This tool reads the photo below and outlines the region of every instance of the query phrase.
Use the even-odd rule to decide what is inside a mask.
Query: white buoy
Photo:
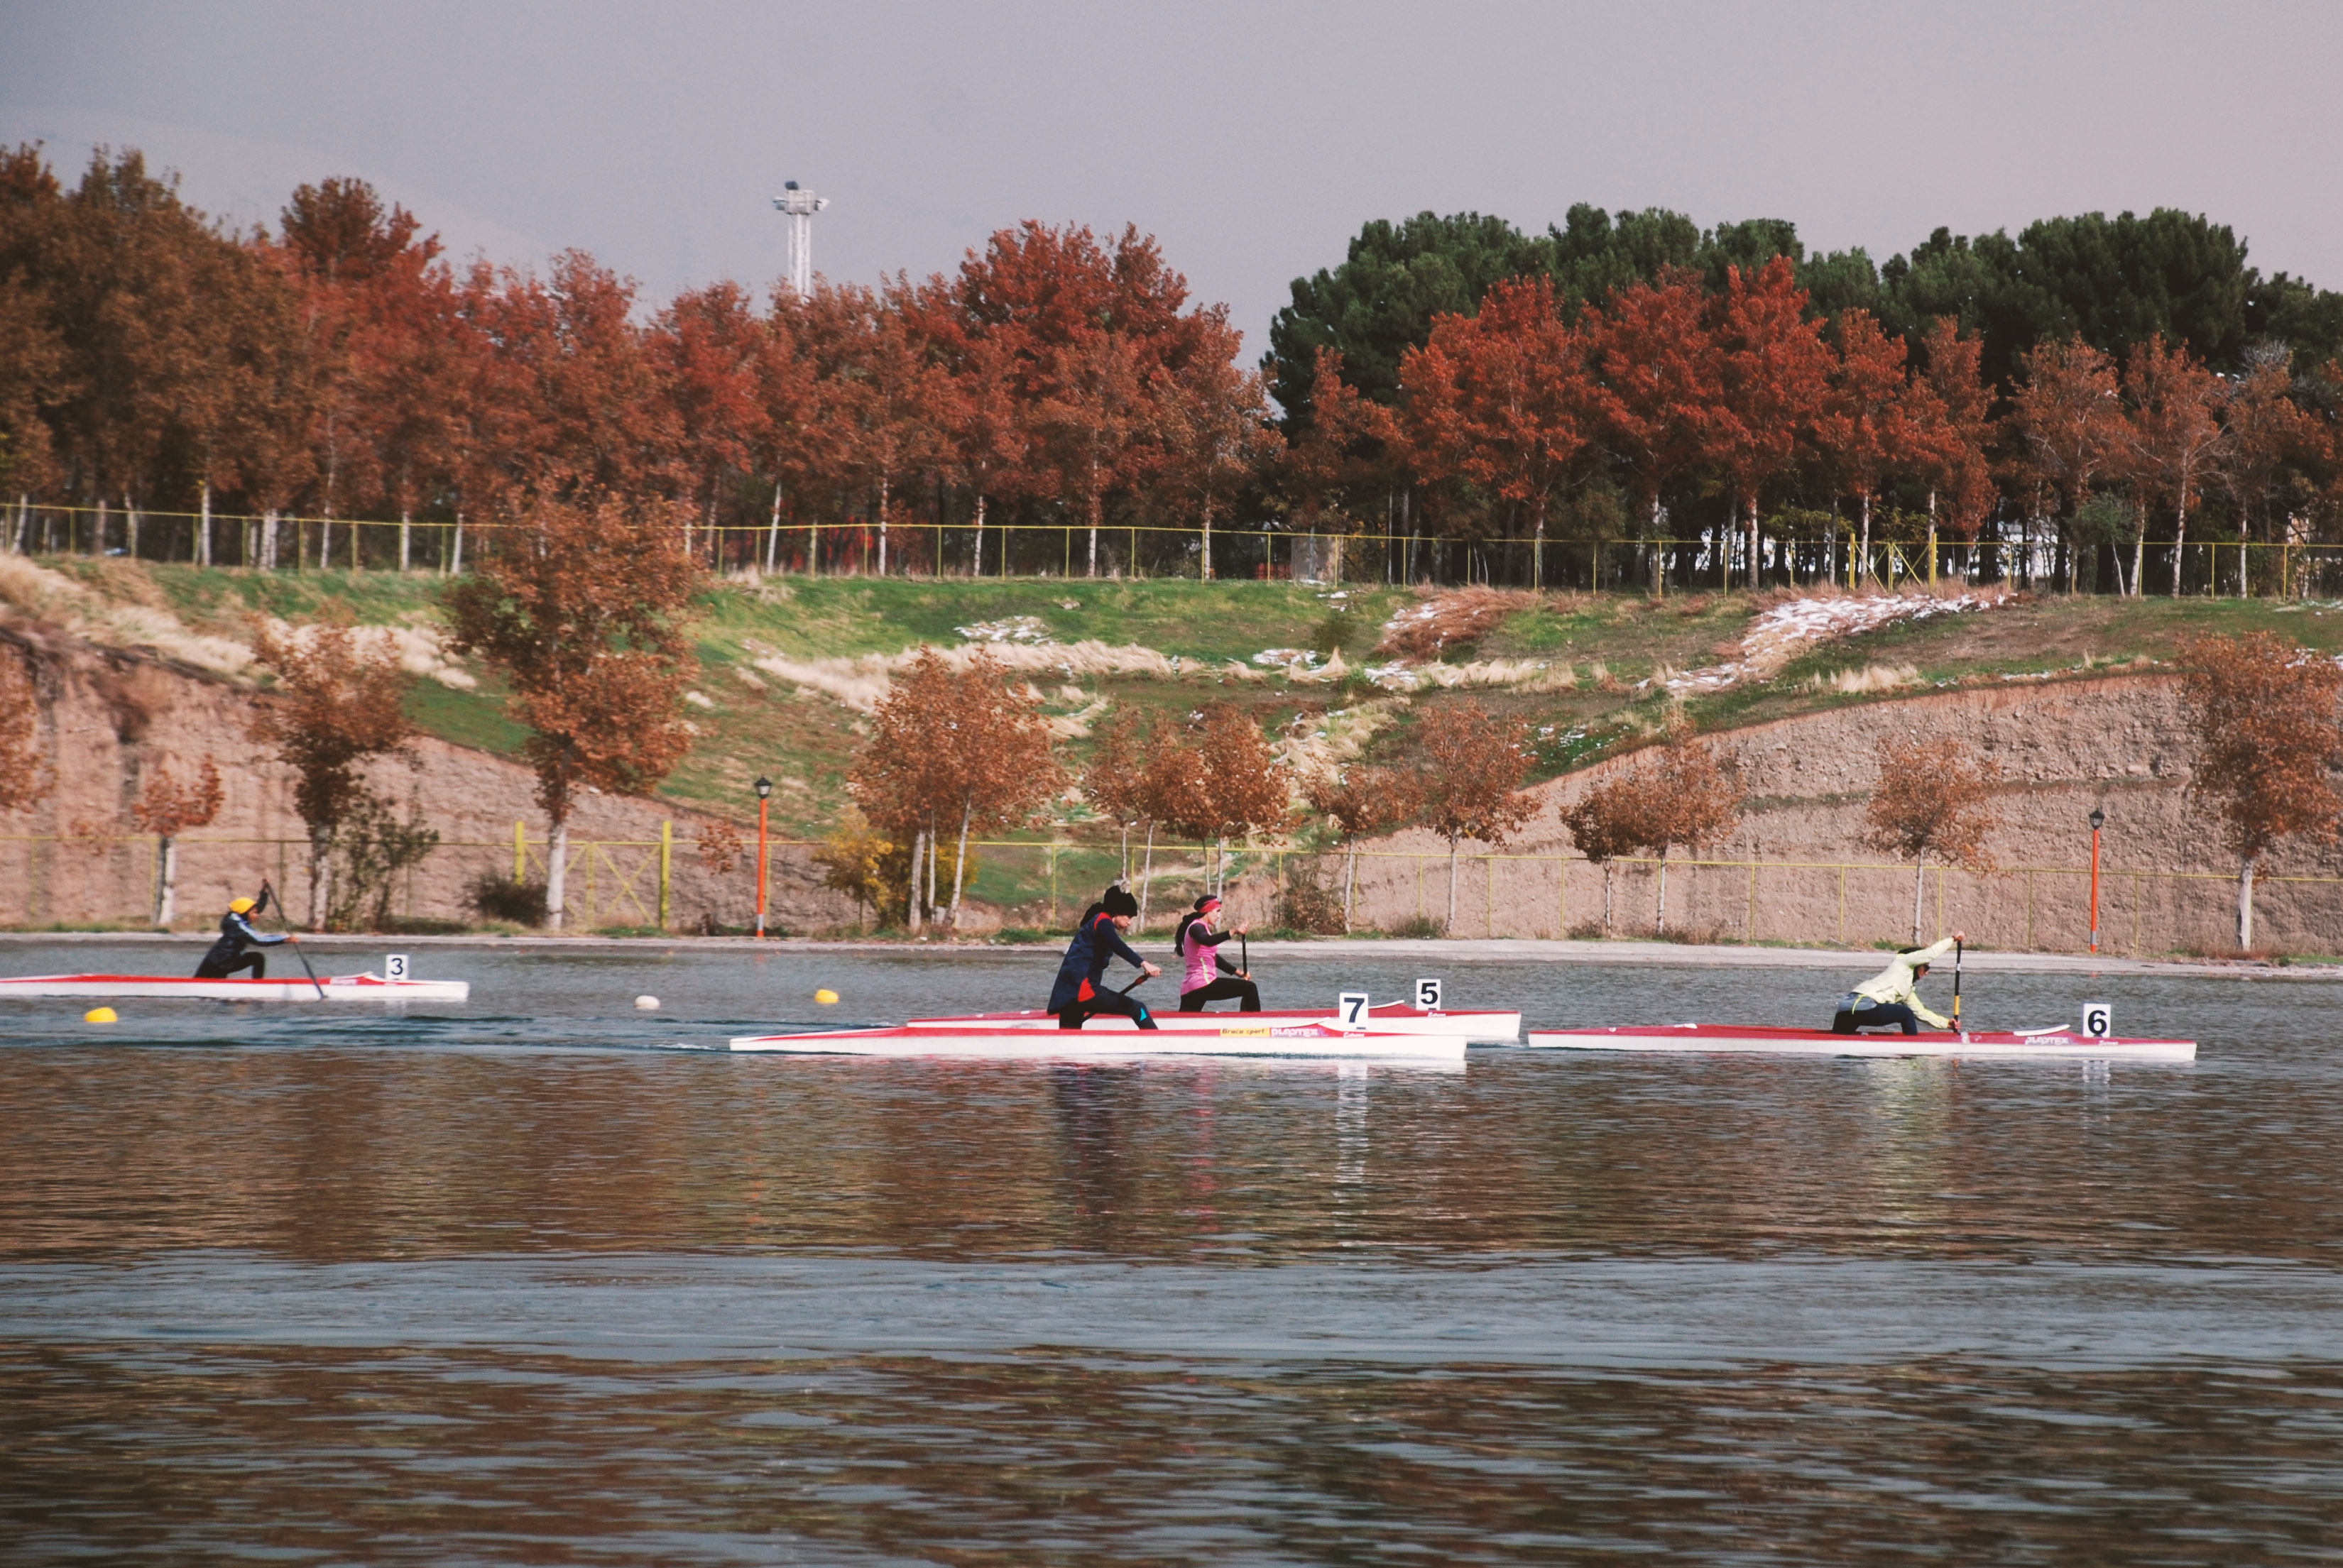
[[[634,998],[634,1007],[639,1010],[656,1010],[661,1006],[657,996],[643,994]]]

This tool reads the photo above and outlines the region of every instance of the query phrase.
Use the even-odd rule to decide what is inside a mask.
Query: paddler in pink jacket
[[[1201,1011],[1208,1001],[1239,999],[1242,1012],[1261,1011],[1260,991],[1247,971],[1232,965],[1216,950],[1230,936],[1245,934],[1250,927],[1237,927],[1233,931],[1214,930],[1212,918],[1222,909],[1222,900],[1207,895],[1197,900],[1192,910],[1182,918],[1175,935],[1174,950],[1185,962],[1180,1001],[1182,1012]]]

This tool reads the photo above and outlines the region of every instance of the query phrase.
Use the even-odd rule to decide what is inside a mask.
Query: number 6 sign
[[[2112,1034],[2111,1005],[2104,1001],[2087,1001],[2082,1005],[2079,1032],[2087,1038],[2104,1039]]]

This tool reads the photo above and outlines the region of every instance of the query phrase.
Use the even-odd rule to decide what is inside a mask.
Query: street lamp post
[[[2095,808],[2088,819],[2092,831],[2091,861],[2089,950],[2094,956],[2099,951],[2099,890],[2100,834],[2106,820],[2106,814],[2102,809]]]
[[[761,940],[767,935],[768,831],[769,800],[773,782],[761,774],[755,781],[754,788],[759,799],[759,831],[757,861],[756,937]]]

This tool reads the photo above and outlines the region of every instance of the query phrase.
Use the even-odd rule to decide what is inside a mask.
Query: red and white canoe
[[[1671,1026],[1628,1026],[1530,1031],[1525,1041],[1532,1048],[1617,1051],[1690,1052],[1855,1057],[1941,1057],[1976,1059],[2192,1061],[2197,1046],[2194,1040],[2094,1037],[2072,1030],[1926,1032],[1915,1036],[1889,1033],[1845,1035],[1818,1030],[1687,1023]]]
[[[1360,1020],[1368,1032],[1464,1040],[1478,1043],[1510,1043],[1519,1040],[1523,1017],[1519,1012],[1491,1010],[1428,1010],[1396,1002],[1364,1009]],[[1339,1028],[1338,1013],[1332,1009],[1265,1010],[1252,1013],[1220,1010],[1190,1012],[1164,1011],[1152,1013],[1161,1032],[1212,1034],[1227,1029],[1312,1025]],[[1058,1030],[1058,1018],[1039,1009],[910,1020],[902,1027],[921,1030]],[[1113,1016],[1091,1019],[1082,1032],[1141,1032],[1131,1020]]]
[[[1103,1027],[1109,1020],[1095,1020],[1081,1030],[1024,1027],[944,1027],[945,1020],[929,1020],[926,1025],[742,1036],[729,1042],[735,1052],[777,1052],[892,1057],[948,1057],[1008,1060],[1121,1060],[1141,1057],[1244,1056],[1462,1060],[1467,1045],[1463,1036],[1337,1029],[1320,1021],[1272,1023],[1268,1013],[1217,1015],[1212,1026],[1160,1030],[1141,1032],[1118,1018],[1121,1028]]]
[[[85,973],[0,978],[0,998],[117,1000],[168,998],[250,1001],[462,1002],[468,1000],[468,982],[458,980],[392,980],[372,973],[319,978],[315,985],[306,973],[293,978],[202,980],[173,977]]]

